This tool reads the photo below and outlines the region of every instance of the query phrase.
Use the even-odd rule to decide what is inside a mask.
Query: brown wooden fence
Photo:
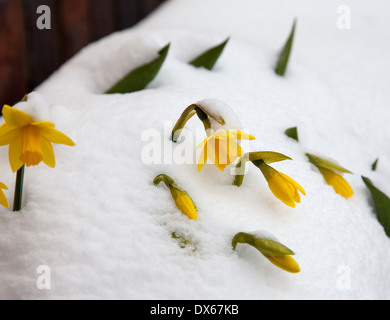
[[[17,102],[27,93],[31,91],[51,74],[55,70],[68,59],[89,43],[94,41],[115,31],[130,27],[146,16],[165,0],[0,0],[0,109],[5,104],[11,105]],[[37,20],[42,14],[37,13],[37,8],[43,4],[50,8],[51,16],[51,29],[40,30],[37,26]]]

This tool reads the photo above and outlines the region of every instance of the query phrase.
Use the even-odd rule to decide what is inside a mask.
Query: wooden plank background
[[[132,26],[145,17],[166,0],[0,0],[0,109],[5,104],[12,105],[18,102],[26,93],[30,92],[43,81],[62,64],[89,43],[97,40],[115,31],[124,29]],[[39,30],[35,24],[38,18],[37,9],[41,5],[48,5],[51,10],[51,30]]]

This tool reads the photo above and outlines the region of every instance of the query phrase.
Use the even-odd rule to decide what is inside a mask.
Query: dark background
[[[89,43],[97,40],[115,31],[124,29],[132,26],[142,19],[159,6],[164,0],[0,0],[0,110],[4,104],[12,105],[20,101],[26,93],[30,92],[43,81],[62,64]],[[51,30],[39,30],[36,25],[37,19],[42,15],[37,13],[37,8],[41,5],[48,5],[51,10]]]

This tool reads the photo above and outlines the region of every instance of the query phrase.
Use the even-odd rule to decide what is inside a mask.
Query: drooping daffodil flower
[[[160,174],[154,178],[153,184],[156,186],[160,184],[160,182],[164,182],[170,191],[173,199],[178,209],[185,215],[190,219],[197,220],[197,210],[195,205],[193,201],[189,195],[185,191],[178,187],[174,180],[166,174]]]
[[[300,203],[301,199],[299,193],[306,195],[305,191],[298,183],[288,176],[280,172],[263,162],[259,166],[259,167],[267,181],[270,189],[275,196],[276,197],[288,206],[295,208],[295,203]]]
[[[236,130],[218,130],[216,133],[212,134],[200,144],[199,143],[198,149],[203,148],[198,163],[198,171],[201,171],[204,165],[207,161],[208,158],[220,171],[224,171],[226,167],[236,161],[239,157],[243,156],[243,152],[242,148],[238,142],[240,140],[253,140],[256,138],[249,134]]]
[[[327,184],[333,187],[334,191],[339,194],[345,198],[349,198],[353,196],[354,193],[352,188],[348,182],[342,177],[341,173],[345,173],[352,174],[352,172],[342,167],[336,163],[332,161],[307,153],[306,155],[311,163],[316,166],[324,178]]]
[[[265,257],[273,264],[281,269],[290,273],[298,273],[301,271],[298,264],[291,256],[295,254],[294,252],[282,244],[272,235],[266,232],[262,231],[257,231],[251,233],[241,232],[236,234],[232,240],[232,244],[233,250],[237,250],[236,249],[237,244],[247,244],[255,248]]]

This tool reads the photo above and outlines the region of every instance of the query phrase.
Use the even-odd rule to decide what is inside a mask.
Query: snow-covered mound
[[[372,299],[390,299],[390,241],[376,217],[368,191],[362,182],[361,175],[369,176],[381,190],[390,195],[389,100],[390,73],[383,72],[389,68],[390,45],[387,41],[390,25],[387,15],[390,3],[380,0],[365,2],[318,0],[271,1],[249,0],[172,0],[136,27],[112,35],[85,48],[37,89],[50,107],[50,118],[59,130],[69,136],[77,145],[72,148],[55,144],[56,169],[42,165],[26,169],[23,210],[17,214],[0,207],[0,299],[100,299]],[[260,171],[251,165],[241,188],[233,187],[230,166],[222,173],[211,164],[205,165],[200,174],[194,161],[178,161],[172,154],[178,154],[189,144],[195,161],[198,154],[195,146],[206,138],[201,123],[195,116],[186,125],[187,132],[195,137],[175,144],[170,139],[171,130],[185,108],[203,99],[218,99],[232,108],[226,116],[258,139],[242,143],[245,151],[278,151],[294,159],[272,165],[298,182],[308,193],[294,210],[274,197]],[[250,232],[262,229],[294,251],[302,273],[289,274],[273,265],[252,247],[239,244],[234,252],[230,241],[239,232]],[[166,43],[171,44],[167,59],[154,81],[144,90],[128,94],[102,94],[130,70],[153,59]],[[304,156],[306,152],[323,155],[336,160],[355,174],[346,176],[356,194],[347,200],[336,193]],[[161,173],[169,175],[190,195],[198,209],[198,220],[190,220],[176,208],[168,190],[163,186],[153,186],[153,178]],[[278,54],[288,35],[295,17],[298,21],[293,52],[286,77],[276,76],[274,69]],[[230,40],[213,71],[192,67],[188,62],[207,49],[225,40],[230,35]],[[8,185],[7,198],[12,203],[15,176],[9,168],[7,148],[1,147],[0,181]],[[352,29],[339,29],[337,7],[350,4]],[[51,270],[50,290],[41,290],[37,284],[41,265]],[[157,138],[164,151],[152,157],[144,150]],[[284,130],[298,125],[300,137],[299,143],[284,136]],[[187,238],[187,245],[184,249],[171,233]],[[371,172],[371,165],[378,156],[380,160],[377,172]]]

